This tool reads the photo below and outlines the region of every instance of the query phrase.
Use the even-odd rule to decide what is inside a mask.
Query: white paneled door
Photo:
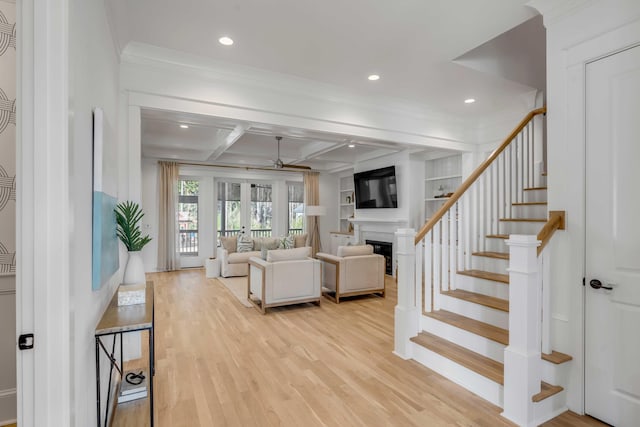
[[[640,418],[640,45],[588,64],[586,70],[586,243],[585,358],[585,412],[617,427],[638,426]]]

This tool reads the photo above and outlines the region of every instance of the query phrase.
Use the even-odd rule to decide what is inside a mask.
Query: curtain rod
[[[307,172],[320,172],[312,169],[285,168],[281,169],[263,167],[251,166],[222,165],[217,165],[205,164],[189,162],[174,162],[177,164],[183,166],[198,166],[202,167],[223,168],[228,168],[248,170],[272,171],[277,172],[298,172],[302,173]],[[169,160],[159,160],[162,161],[171,161]]]

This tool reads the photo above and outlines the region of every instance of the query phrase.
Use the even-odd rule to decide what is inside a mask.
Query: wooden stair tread
[[[543,381],[541,383],[541,391],[533,396],[532,397],[532,402],[539,402],[560,392],[563,391],[563,387],[549,384]]]
[[[543,218],[502,218],[498,221],[505,222],[547,222],[547,219]]]
[[[477,278],[499,282],[509,284],[509,274],[503,274],[485,271],[472,269],[473,270],[467,270],[459,271],[456,273],[463,275]]]
[[[486,357],[432,334],[422,331],[415,337],[411,338],[411,341],[416,343],[457,363],[497,383],[503,385],[504,381],[504,369],[503,364]]]
[[[550,354],[542,353],[541,355],[542,359],[555,364],[561,364],[569,361],[572,360],[572,356],[560,352],[554,351],[553,350]]]
[[[459,289],[456,290],[444,291],[440,293],[447,296],[464,300],[491,308],[506,312],[509,312],[509,301],[502,299]]]
[[[509,235],[503,234],[492,234],[484,236],[487,238],[492,238],[501,239],[505,240],[509,238]]]
[[[541,187],[535,187],[525,188],[522,190],[527,191],[543,190],[547,190],[547,187],[545,186]]]
[[[472,255],[475,256],[479,256],[491,258],[501,259],[508,260],[509,258],[509,253],[499,252],[486,251],[484,252],[473,252]]]
[[[435,311],[426,313],[424,315],[432,318],[483,337],[504,345],[508,345],[508,331],[499,327],[444,310]]]
[[[516,203],[512,203],[512,206],[529,206],[542,205],[546,205],[549,203],[547,202],[520,202]]]

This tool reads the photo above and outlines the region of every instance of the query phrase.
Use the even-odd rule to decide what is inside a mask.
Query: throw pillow
[[[337,252],[337,257],[345,257],[365,255],[369,255],[373,254],[373,246],[369,245],[360,245],[356,246],[339,246]]]
[[[294,247],[294,237],[290,235],[288,236],[281,236],[279,239],[279,244],[278,248],[281,249],[293,249]]]
[[[268,250],[277,249],[278,249],[279,243],[279,239],[275,237],[266,237],[262,239],[262,247],[266,247]]]
[[[224,249],[228,251],[228,253],[232,253],[237,251],[237,240],[236,236],[227,237],[223,236],[220,237],[221,245],[222,245]]]
[[[237,239],[237,252],[241,253],[246,252],[251,252],[253,249],[253,239],[249,236],[245,234],[238,234]]]
[[[309,234],[306,233],[299,235],[294,235],[294,247],[296,248],[303,247],[307,246],[307,239],[308,235]]]

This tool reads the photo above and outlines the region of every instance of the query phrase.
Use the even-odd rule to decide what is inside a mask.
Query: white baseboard
[[[0,426],[11,424],[16,422],[17,412],[17,397],[16,388],[10,389],[0,390]]]

